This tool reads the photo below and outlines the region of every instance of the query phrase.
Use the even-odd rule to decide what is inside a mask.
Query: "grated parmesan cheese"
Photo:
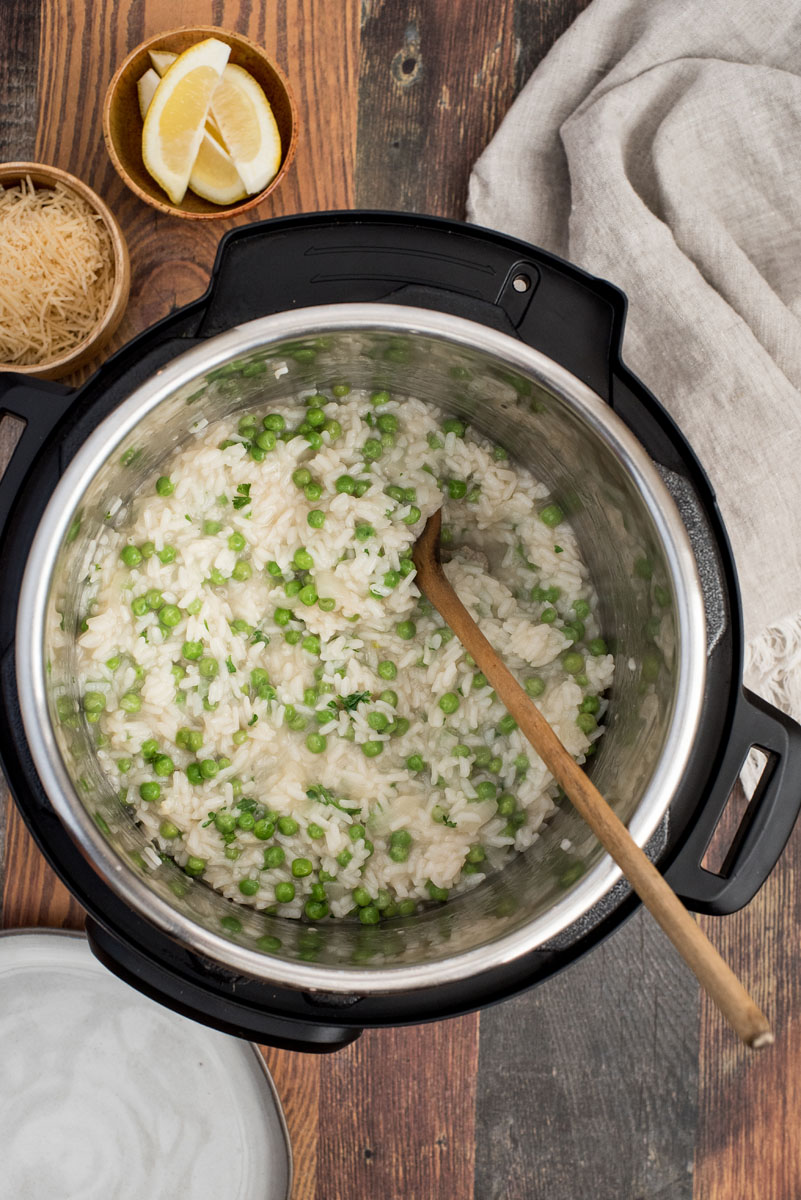
[[[59,183],[53,188],[35,187],[28,176],[20,185],[4,188],[0,184],[0,363],[9,366],[27,366],[54,360],[83,342],[107,310],[113,287],[113,259],[110,237],[100,218],[83,199]]]

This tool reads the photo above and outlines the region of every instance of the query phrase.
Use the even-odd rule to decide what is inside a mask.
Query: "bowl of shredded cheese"
[[[118,327],[126,307],[130,286],[130,270],[127,246],[117,221],[100,197],[79,179],[56,167],[27,162],[0,163],[0,357],[0,369],[51,379],[70,373],[96,356]]]

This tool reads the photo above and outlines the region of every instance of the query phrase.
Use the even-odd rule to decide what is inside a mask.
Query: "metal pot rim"
[[[521,928],[497,940],[433,963],[386,968],[326,967],[281,959],[243,947],[192,922],[162,900],[114,853],[74,791],[54,738],[46,698],[45,619],[55,554],[69,528],[76,502],[115,448],[134,431],[139,421],[179,388],[236,356],[289,339],[353,330],[430,336],[486,353],[528,374],[568,403],[624,466],[645,500],[660,537],[675,586],[680,635],[676,701],[663,753],[628,829],[639,845],[644,845],[659,824],[682,777],[695,738],[704,698],[706,633],[703,600],[691,544],[674,503],[644,448],[605,402],[585,384],[549,358],[508,335],[460,317],[424,309],[380,303],[342,303],[273,314],[236,327],[183,354],[135,390],[92,432],[71,461],[50,498],[32,543],[20,591],[16,639],[17,682],[25,735],[38,775],[59,819],[105,883],[140,915],[200,955],[250,977],[306,990],[368,995],[403,992],[461,980],[518,959],[566,929],[592,907],[622,877],[619,869],[607,854],[559,902]]]

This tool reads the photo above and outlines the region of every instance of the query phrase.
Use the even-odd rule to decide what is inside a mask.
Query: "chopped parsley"
[[[250,503],[250,493],[251,483],[237,485],[237,494],[232,501],[233,507],[238,510],[243,508]]]

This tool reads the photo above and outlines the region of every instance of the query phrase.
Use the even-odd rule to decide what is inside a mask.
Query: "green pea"
[[[296,892],[295,884],[287,881],[276,883],[275,890],[275,898],[280,903],[289,903],[294,899]]]
[[[606,643],[603,638],[598,637],[591,640],[588,646],[589,653],[593,656],[597,657],[605,655],[608,652]]]
[[[325,836],[325,830],[316,823],[312,822],[307,827],[307,835],[314,840],[321,838]]]
[[[313,428],[320,428],[325,424],[326,418],[325,414],[322,408],[318,407],[312,407],[307,411],[306,420]]]
[[[393,707],[397,707],[398,701],[398,695],[394,690],[386,689],[380,693],[379,699],[385,703]]]
[[[319,635],[313,634],[309,634],[302,638],[301,644],[303,649],[309,653],[319,655],[321,647],[321,643]]]
[[[426,764],[421,755],[417,754],[414,754],[406,758],[406,766],[409,771],[417,773],[423,770]]]
[[[508,817],[515,812],[517,806],[515,797],[510,793],[504,793],[498,798],[497,805],[497,811],[499,815]]]
[[[354,535],[358,541],[364,541],[375,535],[375,529],[371,524],[363,523],[355,526],[354,531]]]
[[[217,762],[211,758],[207,758],[200,761],[199,765],[201,774],[204,779],[210,779],[217,776],[219,768]]]
[[[169,821],[163,821],[159,828],[159,835],[166,839],[171,840],[177,838],[181,835],[180,829],[173,823]]]
[[[167,543],[158,553],[158,557],[164,565],[171,563],[176,559],[177,553],[176,549]]]
[[[214,819],[214,825],[218,832],[223,835],[232,833],[236,828],[237,824],[237,820],[234,814],[228,812],[222,811],[217,813]]]
[[[187,860],[184,866],[184,871],[192,877],[198,877],[204,873],[207,864],[205,859],[194,856],[190,856]]]
[[[412,620],[406,620],[396,624],[396,632],[399,637],[404,640],[410,640],[414,638],[417,632],[416,625]]]
[[[104,693],[95,691],[87,691],[83,698],[83,704],[84,710],[88,713],[100,713],[106,708],[106,697]]]
[[[120,557],[123,563],[129,567],[135,567],[141,563],[143,557],[139,549],[134,545],[127,545],[120,551]]]
[[[597,721],[594,715],[589,712],[579,712],[576,718],[576,724],[587,736],[597,728]]]
[[[370,728],[379,733],[384,731],[389,723],[389,719],[381,711],[371,711],[367,717],[367,723]]]
[[[149,607],[147,600],[143,595],[134,599],[131,603],[131,609],[133,614],[138,617],[143,616],[149,611]]]
[[[291,836],[298,832],[299,826],[298,822],[294,818],[287,816],[283,816],[278,819],[277,825],[279,832],[285,836]]]
[[[201,641],[184,641],[182,648],[182,653],[183,657],[190,661],[201,660],[203,653],[203,646]]]
[[[187,765],[185,772],[188,780],[193,786],[197,786],[203,783],[204,777],[199,763],[194,762]]]
[[[378,675],[383,679],[389,681],[394,680],[397,675],[397,667],[395,663],[390,660],[383,660],[378,663],[377,670]]]
[[[269,840],[273,835],[275,831],[275,825],[273,821],[267,818],[263,818],[255,822],[253,828],[253,832],[257,839],[262,840]]]
[[[391,724],[387,727],[386,732],[394,736],[402,736],[406,734],[410,726],[410,721],[406,718],[401,716],[395,718]]]
[[[600,698],[596,695],[585,696],[579,707],[579,711],[582,713],[596,714],[600,708]]]
[[[336,601],[332,598],[318,598],[318,605],[322,611],[328,612],[334,610]]]
[[[351,851],[347,849],[344,849],[336,855],[336,860],[339,865],[344,868],[348,866],[353,856]]]
[[[378,741],[367,741],[362,744],[362,751],[365,757],[372,758],[380,755],[383,751],[383,743]]]
[[[313,753],[321,753],[326,750],[327,740],[325,736],[319,733],[309,733],[306,738],[306,747]]]
[[[362,452],[365,460],[370,461],[379,459],[382,456],[384,448],[380,440],[375,438],[368,438],[365,442],[362,448]]]
[[[551,607],[545,607],[540,615],[540,620],[542,623],[551,624],[556,620],[558,615],[556,610]]]
[[[304,490],[305,498],[310,502],[315,502],[321,498],[323,490],[321,486],[315,482],[307,484]]]
[[[327,902],[320,900],[310,899],[305,902],[304,908],[304,912],[308,919],[312,921],[319,921],[324,919],[329,913],[329,906]]]
[[[358,910],[359,921],[363,924],[368,925],[378,924],[380,921],[380,913],[378,908],[374,904],[369,905]]]
[[[201,659],[198,665],[198,669],[201,676],[208,679],[213,679],[218,675],[219,669],[219,664],[217,660],[207,655]]]
[[[116,764],[119,772],[123,774],[130,770],[132,765],[132,760],[129,758],[119,758]]]
[[[467,484],[463,480],[455,479],[448,480],[447,488],[450,499],[463,499],[467,492]]]
[[[197,615],[201,610],[203,606],[203,601],[199,597],[187,604],[187,612],[191,615]]]
[[[442,427],[445,433],[453,433],[459,437],[463,437],[466,431],[466,427],[465,423],[458,419],[453,418],[449,418],[442,423]]]
[[[488,765],[489,771],[494,774],[500,774],[503,764],[501,757],[497,756],[493,756]]]
[[[417,904],[415,900],[410,898],[408,898],[399,902],[398,907],[398,915],[402,917],[413,915],[417,909]]]
[[[154,739],[150,738],[144,741],[141,746],[140,751],[145,761],[151,761],[156,757],[159,752],[158,742]]]
[[[487,686],[487,680],[485,675],[480,672],[476,672],[473,676],[472,685],[477,691]]]
[[[247,896],[255,896],[259,890],[260,886],[258,879],[246,877],[240,881],[238,886],[241,894]]]
[[[246,547],[246,540],[240,532],[235,531],[228,536],[228,547],[233,551],[238,553]]]
[[[365,838],[365,826],[359,823],[353,823],[348,829],[348,835],[351,841],[355,841]]]
[[[317,529],[322,528],[325,522],[325,513],[319,509],[312,509],[307,515],[307,522],[310,527]]]
[[[584,659],[582,655],[573,651],[568,651],[562,657],[562,663],[565,670],[570,674],[575,675],[584,669]]]
[[[163,606],[158,613],[159,620],[166,628],[172,628],[178,625],[182,618],[181,610],[175,605],[168,604]]]
[[[139,794],[142,800],[146,802],[155,802],[159,800],[161,795],[161,787],[156,781],[146,781],[141,784],[139,788]]]
[[[367,480],[360,480],[356,482],[354,490],[354,495],[358,498],[362,497],[370,488],[370,482]]]
[[[303,488],[312,480],[311,472],[305,467],[295,469],[292,474],[292,480],[298,488]]]
[[[411,505],[408,514],[403,519],[403,523],[410,525],[417,523],[421,518],[421,511],[419,507],[415,505]]]
[[[169,497],[174,491],[174,485],[168,476],[160,476],[156,483],[156,492],[163,497]]]
[[[310,607],[316,603],[318,598],[316,588],[310,583],[303,586],[298,593],[298,598],[305,606]]]
[[[255,445],[264,452],[270,452],[276,448],[277,440],[275,432],[268,429],[266,429],[255,437]]]
[[[445,714],[450,715],[457,711],[460,703],[458,695],[454,692],[447,692],[439,699],[439,706]]]
[[[498,733],[505,736],[514,731],[517,727],[517,723],[513,717],[507,713],[499,720],[497,728]]]
[[[336,493],[353,494],[356,486],[356,482],[352,476],[348,474],[343,474],[336,479],[335,484]]]
[[[443,440],[436,434],[430,431],[427,435],[427,441],[430,448],[435,450],[443,448],[444,444]]]
[[[376,422],[377,428],[384,433],[393,433],[397,432],[399,425],[398,417],[392,413],[385,413],[378,416]]]
[[[546,686],[544,680],[538,676],[527,677],[524,683],[525,690],[530,697],[535,698],[541,696],[545,691]]]
[[[467,861],[472,864],[484,862],[486,858],[486,854],[484,848],[478,844],[469,849],[467,856]]]
[[[153,769],[156,774],[163,777],[167,777],[173,773],[175,768],[172,758],[167,755],[158,755],[153,762]]]
[[[332,418],[326,418],[323,428],[323,432],[327,432],[329,435],[329,439],[332,443],[342,436],[343,431],[340,422]]]
[[[479,746],[475,751],[475,766],[482,768],[487,768],[493,756],[489,747],[483,746]]]
[[[301,878],[309,876],[312,872],[313,868],[312,862],[307,858],[303,857],[293,859],[291,866],[292,875],[297,878]]]
[[[286,423],[285,418],[281,415],[277,413],[266,414],[262,421],[263,428],[277,433],[285,429]]]
[[[352,897],[355,904],[360,907],[365,907],[372,903],[372,898],[368,890],[362,886],[358,886],[352,890]]]
[[[311,570],[315,564],[312,555],[304,548],[302,547],[295,551],[293,558],[294,567],[298,570]]]
[[[431,898],[437,901],[442,902],[447,901],[449,893],[448,889],[440,887],[434,884],[430,879],[425,886]]]
[[[264,856],[264,865],[265,869],[274,869],[282,865],[286,857],[284,847],[277,845],[265,849]]]
[[[554,528],[560,524],[564,518],[563,510],[556,503],[545,506],[539,513],[540,518],[549,528]]]
[[[495,800],[497,793],[497,787],[492,781],[484,781],[479,783],[476,789],[477,795],[477,800],[482,801]]]

